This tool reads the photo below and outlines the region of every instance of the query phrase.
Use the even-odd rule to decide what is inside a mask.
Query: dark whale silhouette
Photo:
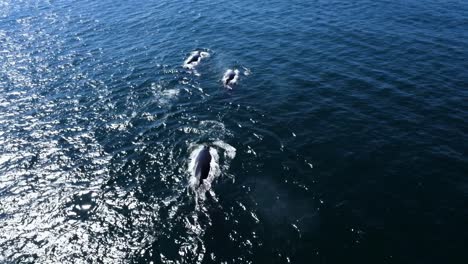
[[[233,80],[236,75],[232,70],[231,72],[227,73],[226,76],[225,81],[225,85],[227,85]]]
[[[209,174],[210,168],[211,159],[212,159],[210,152],[210,148],[208,146],[204,146],[196,158],[195,171],[195,177],[200,180],[199,181],[199,185],[203,184],[203,180],[207,178]]]
[[[186,64],[191,64],[193,62],[198,62],[199,59],[201,55],[199,51],[196,52],[198,53],[196,53],[187,60]]]
[[[222,79],[224,86],[228,88],[232,89],[230,85],[233,85],[237,84],[239,77],[240,70],[234,69],[236,70],[228,69],[225,73]]]

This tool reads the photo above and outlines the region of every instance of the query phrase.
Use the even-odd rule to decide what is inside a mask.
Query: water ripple
[[[103,1],[0,0],[0,258],[0,262],[31,263],[137,262],[141,263],[293,263],[361,261],[368,262],[425,262],[459,260],[464,244],[458,234],[467,213],[462,201],[466,200],[466,148],[468,110],[466,106],[467,63],[466,2],[454,0],[442,4],[435,1],[254,1],[135,1],[131,3]],[[190,189],[190,159],[202,144],[209,144],[217,156],[209,189]],[[248,71],[236,88],[228,92],[221,84],[222,74],[231,67]],[[210,51],[210,58],[197,66],[197,75],[181,66],[192,50]]]

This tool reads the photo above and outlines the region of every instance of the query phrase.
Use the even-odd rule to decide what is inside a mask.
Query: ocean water
[[[354,1],[336,0],[142,1],[0,0],[0,263],[467,263],[468,227],[468,1],[457,0],[360,0]],[[214,158],[209,182],[200,189],[191,187],[193,158],[203,144],[210,145]],[[181,67],[191,52],[198,50],[209,53],[193,71]],[[239,83],[228,89],[220,82],[226,69],[239,69]]]

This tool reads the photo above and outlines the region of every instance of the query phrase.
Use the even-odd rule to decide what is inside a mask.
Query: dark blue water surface
[[[142,1],[0,0],[0,263],[467,263],[468,209],[468,1],[457,0],[362,0],[352,1],[338,0]],[[217,155],[209,192],[194,191],[189,185],[191,157],[202,144],[208,144]],[[210,53],[193,72],[182,68],[183,62],[194,49]],[[241,70],[240,83],[229,90],[220,81],[228,68]]]

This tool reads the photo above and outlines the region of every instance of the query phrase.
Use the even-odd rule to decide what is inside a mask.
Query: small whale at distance
[[[189,56],[184,62],[183,67],[187,69],[194,69],[200,63],[202,59],[209,57],[211,55],[207,52],[201,51],[192,51]]]
[[[222,79],[223,85],[227,88],[232,89],[232,85],[234,85],[238,83],[240,71],[238,69],[232,70],[233,69],[228,69],[225,73]]]

